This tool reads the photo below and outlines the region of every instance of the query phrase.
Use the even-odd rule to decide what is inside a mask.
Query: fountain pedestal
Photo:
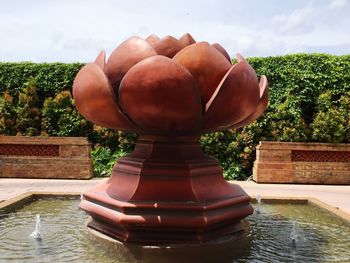
[[[243,232],[240,220],[252,213],[254,209],[249,205],[250,198],[239,186],[230,184],[224,180],[221,168],[217,160],[203,153],[200,147],[197,137],[140,136],[138,140],[134,151],[128,155],[119,159],[113,170],[111,178],[104,183],[84,193],[84,199],[81,203],[80,207],[91,215],[92,219],[88,226],[113,238],[126,243],[155,244],[200,243],[231,235],[239,235]]]

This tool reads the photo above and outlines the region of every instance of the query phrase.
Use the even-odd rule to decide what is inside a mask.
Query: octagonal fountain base
[[[203,153],[200,147],[197,137],[174,137],[140,136],[134,151],[130,154],[118,160],[108,181],[84,193],[84,199],[79,206],[93,217],[87,226],[124,243],[132,243],[152,245],[167,244],[198,244],[226,237],[240,235],[243,230],[240,220],[254,212],[250,204],[250,197],[237,185],[231,185],[224,180],[221,168],[217,160]]]

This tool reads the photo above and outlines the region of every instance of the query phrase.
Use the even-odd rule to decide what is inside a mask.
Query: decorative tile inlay
[[[292,150],[292,162],[347,162],[345,163],[350,162],[350,152],[348,151],[319,151],[297,150]]]
[[[59,145],[44,145],[12,144],[0,144],[0,155],[7,155],[28,156],[59,156]]]

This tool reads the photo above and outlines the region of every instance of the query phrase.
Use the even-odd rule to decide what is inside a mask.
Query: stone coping
[[[89,145],[89,142],[86,137],[70,137],[38,136],[6,136],[0,135],[0,144],[26,144],[43,145],[41,144],[48,145],[46,144],[53,145]]]
[[[313,150],[314,148],[318,150],[339,151],[350,151],[350,144],[348,143],[328,143],[306,142],[291,142],[269,141],[260,141],[258,147],[257,145],[257,149],[260,149],[262,146],[264,149],[279,150],[286,150],[287,148],[293,150]]]
[[[283,197],[267,196],[263,196],[262,199],[262,203],[277,204],[275,203],[284,204],[289,203],[300,204],[304,204],[313,205],[318,207],[329,212],[330,212],[344,220],[350,223],[350,214],[347,213],[343,211],[339,210],[339,208],[334,207],[313,197],[287,197],[289,196]],[[252,198],[252,202],[256,204],[256,196]]]
[[[0,202],[0,211],[3,210],[8,211],[17,209],[33,201],[37,198],[44,197],[57,197],[74,196],[79,197],[81,193],[73,192],[48,192],[35,191],[31,192],[27,192],[16,196],[7,200]]]
[[[339,217],[349,223],[350,223],[350,214],[340,210],[339,209],[317,199],[313,197],[291,197],[287,196],[283,197],[279,196],[262,196],[262,202],[274,204],[275,203],[285,203],[304,204],[313,205],[325,210]],[[27,192],[16,196],[10,199],[0,202],[0,211],[8,211],[12,210],[17,209],[31,202],[36,198],[43,197],[55,197],[74,196],[79,197],[81,193],[75,192],[54,192],[35,191],[31,192]],[[252,202],[256,204],[256,196],[252,196]]]

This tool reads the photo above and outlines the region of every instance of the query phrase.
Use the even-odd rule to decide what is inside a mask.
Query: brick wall
[[[304,143],[274,142],[261,141],[257,148],[256,157],[253,170],[253,179],[259,183],[292,183],[315,184],[350,184],[350,144]]]
[[[37,137],[15,136],[0,136],[0,177],[17,178],[45,178],[68,179],[88,179],[92,177],[92,166],[90,154],[90,146],[86,138],[74,137]]]

